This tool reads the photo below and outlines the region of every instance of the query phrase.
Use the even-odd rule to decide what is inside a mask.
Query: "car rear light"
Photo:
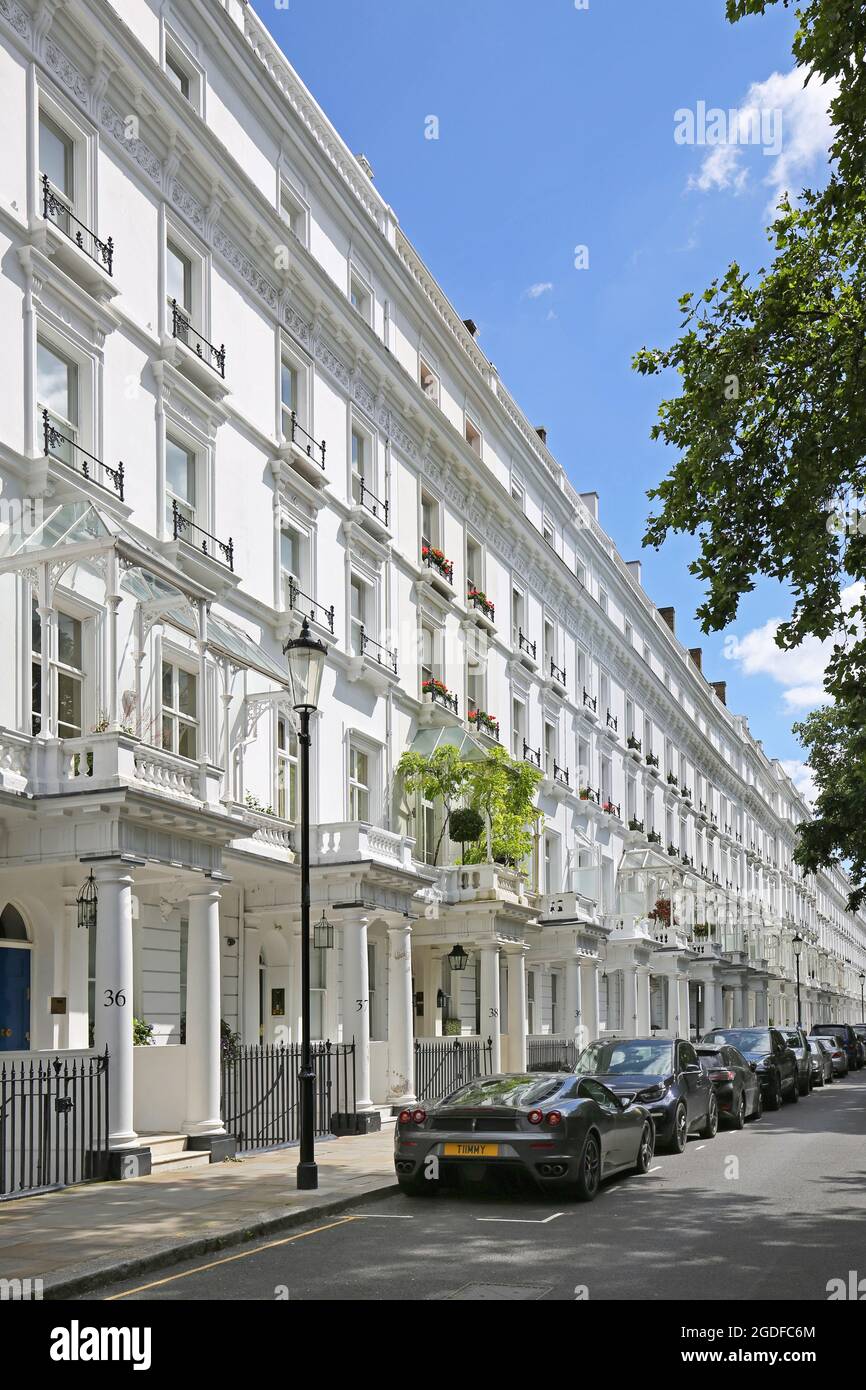
[[[714,1069],[709,1072],[709,1078],[714,1081],[733,1081],[735,1078],[735,1074],[732,1070]]]
[[[541,1124],[544,1117],[542,1111],[538,1109],[534,1109],[529,1112],[527,1117],[530,1124],[537,1125]]]
[[[557,1110],[548,1111],[546,1118],[547,1122],[550,1126],[557,1126],[562,1122],[563,1118],[562,1113]]]
[[[399,1113],[398,1120],[399,1123],[411,1123],[412,1117],[412,1111],[404,1109]]]
[[[427,1116],[426,1112],[421,1109],[404,1109],[399,1113],[398,1122],[404,1124],[421,1124],[426,1120]]]

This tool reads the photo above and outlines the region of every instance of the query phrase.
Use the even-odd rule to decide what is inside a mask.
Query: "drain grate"
[[[462,1286],[453,1292],[444,1296],[445,1300],[460,1301],[537,1301],[550,1291],[550,1286],[470,1283]]]

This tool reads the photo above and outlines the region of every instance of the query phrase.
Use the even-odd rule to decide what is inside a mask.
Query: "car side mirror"
[[[757,1063],[753,1061],[749,1063],[751,1071],[757,1072]]]

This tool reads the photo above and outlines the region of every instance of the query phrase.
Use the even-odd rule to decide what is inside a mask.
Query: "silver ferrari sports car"
[[[395,1129],[395,1168],[400,1189],[409,1196],[428,1195],[463,1178],[486,1185],[504,1177],[522,1176],[543,1189],[593,1200],[603,1179],[623,1170],[647,1173],[654,1153],[654,1124],[646,1107],[620,1099],[598,1080],[569,1073],[531,1073],[480,1077],[431,1105],[420,1104],[401,1111]]]

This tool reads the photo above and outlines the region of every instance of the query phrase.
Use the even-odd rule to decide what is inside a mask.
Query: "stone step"
[[[166,1132],[153,1134],[139,1133],[139,1141],[142,1147],[150,1147],[154,1163],[158,1156],[168,1153],[174,1156],[179,1152],[186,1150],[187,1136],[181,1133]]]
[[[180,1171],[210,1165],[210,1151],[176,1151],[152,1155],[152,1173],[164,1173],[170,1171]]]

